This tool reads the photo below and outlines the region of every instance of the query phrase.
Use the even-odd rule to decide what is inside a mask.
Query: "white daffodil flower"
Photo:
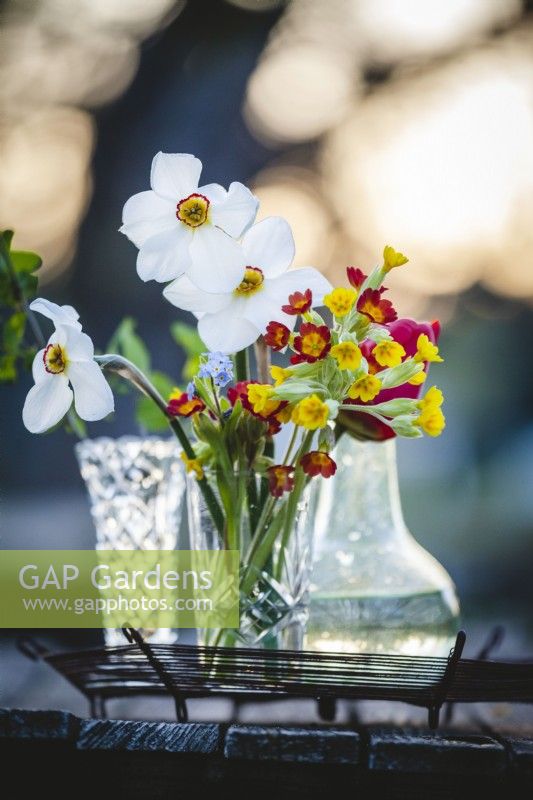
[[[137,271],[142,280],[170,281],[185,273],[195,286],[207,292],[231,291],[240,283],[245,265],[242,251],[236,239],[254,222],[259,202],[242,183],[233,182],[227,191],[217,183],[198,187],[202,164],[200,160],[189,154],[170,154],[159,152],[153,159],[151,171],[151,191],[145,191],[132,196],[124,205],[122,232],[139,248]]]
[[[76,412],[83,420],[92,421],[102,419],[114,410],[114,399],[110,388],[99,366],[94,360],[94,348],[90,337],[81,331],[77,312],[70,306],[58,306],[43,299],[36,299],[29,308],[51,318],[56,327],[46,346],[37,353],[33,361],[32,370],[35,383],[27,395],[22,414],[25,427],[32,433],[42,433],[57,424],[69,410],[74,399]]]
[[[292,233],[287,221],[279,217],[269,217],[250,228],[243,238],[242,247],[246,260],[246,267],[241,282],[234,290],[214,294],[202,291],[185,275],[177,278],[164,289],[163,294],[173,305],[193,313],[199,318],[198,332],[208,348],[226,353],[236,352],[254,343],[265,330],[270,321],[280,321],[292,330],[297,316],[287,315],[281,310],[281,306],[287,303],[289,294],[310,289],[313,294],[313,305],[320,305],[323,298],[332,288],[326,278],[314,268],[289,269],[294,257],[295,249]]]
[[[30,305],[30,309],[35,312],[39,313],[48,318],[53,322],[56,327],[63,325],[69,325],[74,327],[78,330],[82,330],[82,326],[79,320],[79,315],[73,307],[68,305],[60,306],[44,298],[36,298]]]

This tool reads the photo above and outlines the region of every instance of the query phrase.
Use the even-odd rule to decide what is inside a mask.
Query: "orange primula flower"
[[[288,299],[289,303],[281,307],[284,312],[289,315],[303,315],[312,307],[312,293],[310,289],[306,289],[303,293],[298,291],[289,295]]]
[[[291,363],[295,364],[303,362],[313,363],[325,357],[328,353],[331,347],[331,336],[329,328],[326,325],[318,326],[311,323],[303,323],[300,328],[299,334],[294,338],[294,348],[298,353],[291,357]]]
[[[202,400],[197,395],[190,398],[187,392],[181,392],[176,391],[171,394],[167,408],[167,413],[173,416],[189,417],[204,410],[206,406]]]
[[[359,312],[364,315],[373,322],[380,324],[385,324],[397,320],[397,314],[391,301],[383,298],[380,290],[374,289],[367,289],[359,297],[356,307]]]
[[[266,344],[276,351],[281,350],[287,346],[291,333],[288,327],[279,322],[271,321],[267,326],[264,336],[264,340]]]
[[[320,474],[325,478],[329,478],[335,474],[337,466],[334,460],[330,457],[328,453],[321,451],[311,451],[303,456],[300,463],[305,473],[313,477]]]
[[[294,471],[294,466],[274,465],[276,466],[269,467],[267,471],[269,483],[269,490],[271,495],[278,498],[282,496],[284,492],[290,492],[294,487],[294,479],[293,475]]]

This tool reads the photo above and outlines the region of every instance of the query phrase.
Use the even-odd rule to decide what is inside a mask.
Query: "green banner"
[[[239,624],[239,551],[73,550],[2,550],[0,554],[0,628],[118,628],[126,624],[146,630],[161,628],[237,628]]]

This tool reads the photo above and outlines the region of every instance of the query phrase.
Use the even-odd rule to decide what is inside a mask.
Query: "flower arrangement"
[[[227,190],[216,184],[199,185],[202,163],[192,155],[159,153],[152,162],[151,189],[132,196],[124,206],[122,231],[138,249],[137,270],[141,279],[162,282],[165,300],[195,315],[202,346],[186,386],[162,394],[148,374],[121,353],[97,355],[74,309],[40,298],[29,302],[36,291],[37,256],[10,250],[11,235],[5,232],[0,239],[0,297],[11,315],[4,326],[4,377],[14,378],[18,360],[29,361],[26,328],[34,332],[39,348],[32,360],[33,383],[23,407],[23,422],[29,431],[40,434],[64,420],[79,431],[81,422],[106,418],[114,409],[113,393],[105,376],[120,375],[141,391],[181,442],[184,467],[196,483],[216,531],[218,546],[241,551],[243,599],[252,595],[258,579],[265,571],[277,581],[282,580],[287,549],[307,485],[314,479],[332,479],[337,468],[332,453],[337,437],[347,433],[363,440],[440,435],[445,425],[442,393],[434,385],[422,395],[430,363],[442,362],[437,343],[440,325],[399,319],[383,283],[392,269],[403,267],[409,259],[388,245],[384,248],[382,263],[367,274],[357,267],[348,266],[346,286],[333,287],[315,268],[290,269],[295,249],[290,226],[283,218],[271,217],[254,224],[259,202],[245,186],[233,182]],[[35,314],[46,316],[56,328],[47,340],[42,336]],[[255,375],[250,368],[252,347],[255,352]],[[276,441],[286,441],[283,455]]]

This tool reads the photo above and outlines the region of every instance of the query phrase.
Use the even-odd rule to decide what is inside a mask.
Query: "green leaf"
[[[6,354],[17,356],[19,351],[20,345],[23,339],[26,325],[26,314],[23,312],[16,312],[10,316],[8,320],[4,323],[3,334],[2,348]]]
[[[144,343],[135,331],[136,325],[136,321],[130,317],[126,317],[121,322],[112,337],[108,345],[108,352],[120,354],[137,366],[140,370],[146,374],[150,371],[150,354]]]
[[[67,419],[65,425],[65,430],[69,433],[76,434],[80,439],[87,438],[87,427],[85,423],[76,412],[73,405]]]
[[[147,397],[141,397],[137,400],[136,407],[136,419],[139,426],[146,431],[153,433],[164,431],[168,429],[168,419],[151,399]],[[162,396],[166,400],[174,388],[174,383],[170,377],[161,372],[155,371],[149,376],[151,381]]]
[[[170,330],[173,337],[177,344],[181,346],[188,357],[199,357],[206,349],[204,344],[197,332],[195,327],[179,321],[172,324]]]
[[[200,365],[200,356],[198,355],[196,356],[192,356],[186,359],[182,371],[182,376],[183,380],[187,382],[191,380],[197,375]]]
[[[14,381],[17,377],[16,366],[16,357],[10,354],[6,355],[0,356],[0,381],[1,383]]]
[[[29,251],[11,251],[11,260],[17,272],[32,273],[41,267],[42,263],[41,257],[36,253]]]

